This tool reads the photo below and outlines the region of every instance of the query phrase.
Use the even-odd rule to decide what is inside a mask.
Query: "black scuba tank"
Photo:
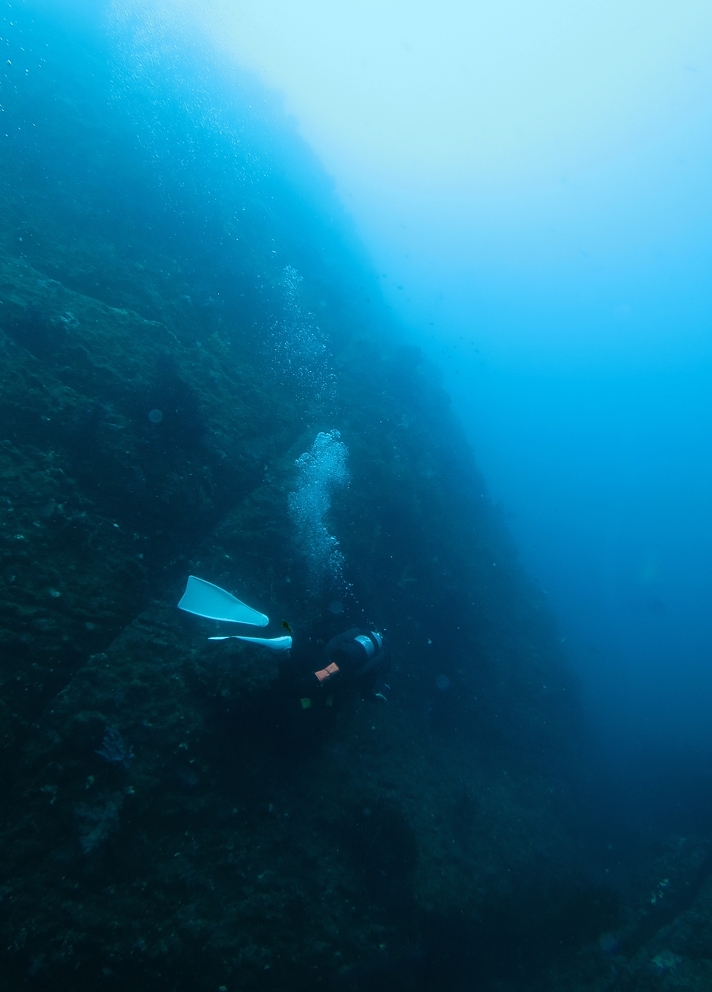
[[[329,641],[325,648],[325,653],[330,662],[338,666],[339,670],[349,679],[357,679],[377,665],[381,661],[384,650],[383,639],[379,632],[371,631],[365,631],[358,628],[352,628]]]

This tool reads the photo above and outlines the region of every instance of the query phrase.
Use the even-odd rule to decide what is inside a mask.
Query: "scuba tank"
[[[363,675],[379,666],[385,659],[385,653],[382,636],[378,632],[370,631],[363,631],[358,628],[352,628],[329,641],[325,647],[325,654],[330,663],[335,664],[338,668],[349,681],[358,681]]]

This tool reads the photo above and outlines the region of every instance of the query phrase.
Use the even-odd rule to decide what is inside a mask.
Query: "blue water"
[[[556,609],[563,647],[582,681],[596,751],[625,795],[628,814],[644,829],[659,819],[681,831],[701,828],[708,821],[707,769],[712,743],[709,723],[712,677],[710,665],[711,521],[712,474],[709,458],[712,412],[709,365],[643,373],[498,373],[483,368],[475,378],[477,395],[466,400],[474,439],[496,491],[509,512],[508,520],[526,563]]]
[[[556,4],[541,5],[539,27],[554,20],[566,46],[553,42],[547,62],[534,26],[516,3],[506,6],[523,17],[516,27],[498,22],[497,40],[507,70],[507,94],[497,71],[488,66],[478,31],[488,38],[492,26],[484,8],[448,4],[449,25],[439,27],[420,89],[409,77],[413,98],[421,98],[427,83],[473,117],[448,118],[452,160],[440,183],[419,176],[414,188],[391,186],[393,204],[386,206],[385,182],[353,184],[361,222],[381,265],[381,283],[394,306],[442,369],[491,491],[503,509],[524,564],[544,591],[558,618],[562,643],[583,685],[594,747],[642,822],[651,815],[691,830],[702,807],[706,810],[707,764],[712,740],[708,715],[712,703],[710,602],[712,602],[712,201],[710,197],[712,85],[708,43],[712,24],[704,4],[685,3],[676,22],[671,11],[631,4],[615,12],[602,4],[561,19]],[[440,81],[446,70],[438,31],[449,36],[455,59],[461,53],[456,31],[464,29],[474,54],[453,85]],[[483,105],[499,125],[488,134],[492,148],[477,148],[485,164],[491,155],[500,171],[493,177],[482,164],[467,165],[468,143],[476,143]],[[549,68],[573,53],[581,61],[559,75],[553,90]],[[491,88],[470,95],[471,73],[483,71]],[[517,68],[516,45],[532,45],[534,68],[526,58]],[[420,163],[403,158],[404,174],[416,177]],[[430,22],[422,11],[404,37]],[[398,82],[379,64],[382,77],[401,96]],[[528,131],[517,114],[528,107]],[[627,75],[638,73],[637,91]]]

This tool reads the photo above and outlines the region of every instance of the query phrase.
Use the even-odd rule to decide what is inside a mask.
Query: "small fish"
[[[293,631],[290,625],[286,620],[282,620],[281,623],[281,627],[285,630],[291,635],[293,634]]]

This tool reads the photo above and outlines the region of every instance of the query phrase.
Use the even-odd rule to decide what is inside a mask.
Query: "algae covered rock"
[[[462,988],[470,982],[525,982],[559,953],[610,928],[611,906],[586,884],[566,817],[580,718],[576,690],[540,596],[528,585],[433,369],[395,326],[327,181],[282,117],[260,119],[250,102],[255,83],[218,67],[206,82],[200,59],[186,46],[180,74],[125,26],[89,36],[25,6],[9,30],[3,107],[13,135],[1,146],[4,231],[0,243],[2,649],[0,662],[3,778],[2,987],[75,988],[79,982],[142,989]],[[305,707],[278,658],[238,641],[208,642],[229,629],[175,609],[189,573],[219,584],[292,631],[300,656],[318,665],[326,641],[350,626],[384,630],[391,654],[388,701],[343,692],[329,707]],[[343,449],[320,489],[303,475],[319,437],[337,440]],[[328,553],[320,571],[309,552],[314,533]]]

